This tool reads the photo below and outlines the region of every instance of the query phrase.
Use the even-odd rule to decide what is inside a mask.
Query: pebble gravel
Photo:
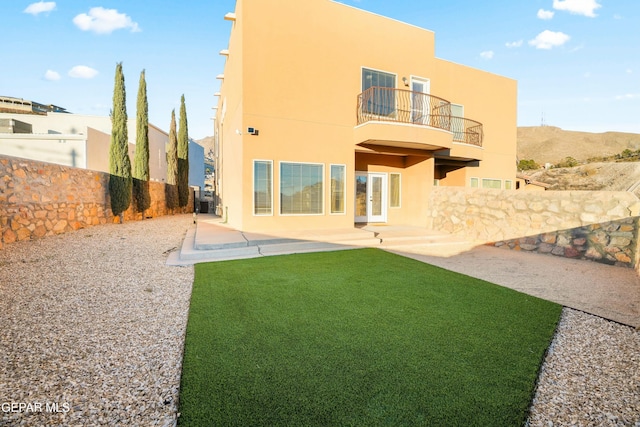
[[[141,221],[93,227],[66,234],[8,245],[0,254],[0,426],[81,426],[88,425],[173,426],[176,420],[183,345],[193,276],[193,267],[169,267],[165,265],[168,253],[177,249],[193,220],[191,215],[176,215]]]
[[[8,245],[0,254],[0,426],[175,426],[178,414],[178,396],[184,339],[194,268],[165,266],[167,255],[178,248],[193,219],[191,215],[177,215],[142,221],[93,227],[62,235]],[[543,364],[536,394],[527,423],[530,427],[576,426],[640,426],[640,332],[633,328],[565,307],[555,337]]]
[[[537,393],[534,398],[528,422],[529,427],[578,426],[627,426],[640,427],[640,332],[634,328],[565,307],[553,341],[548,351],[539,376]]]

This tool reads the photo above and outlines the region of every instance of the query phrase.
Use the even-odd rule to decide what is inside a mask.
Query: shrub
[[[530,160],[520,160],[518,163],[518,169],[523,171],[526,170],[533,170],[538,169],[541,167],[532,159],[528,159]]]

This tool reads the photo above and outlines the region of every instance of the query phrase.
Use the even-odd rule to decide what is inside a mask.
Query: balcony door
[[[411,82],[411,122],[413,123],[427,125],[429,124],[430,104],[429,100],[430,86],[430,80],[416,77],[412,77]]]
[[[382,223],[387,221],[387,193],[388,189],[387,180],[387,175],[383,173],[378,173],[356,172],[356,183],[355,218],[355,222],[360,223]]]

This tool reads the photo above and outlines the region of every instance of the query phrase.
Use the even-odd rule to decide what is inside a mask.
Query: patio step
[[[380,245],[380,239],[372,238],[373,234],[367,232],[345,233],[326,232],[306,233],[289,233],[282,236],[273,236],[257,233],[245,233],[202,221],[187,231],[180,250],[170,254],[166,264],[173,265],[188,265],[200,262],[209,262],[251,258],[284,254],[330,251],[350,249],[358,247]]]
[[[463,249],[468,248],[470,243],[461,238],[416,227],[404,226],[373,226],[335,230],[283,231],[275,233],[262,233],[242,232],[228,227],[217,219],[199,220],[196,225],[187,232],[180,251],[170,254],[167,263],[171,265],[188,265],[200,262],[218,261],[250,258],[275,255],[340,250],[362,247],[377,247],[395,250],[404,250],[410,248],[436,253],[456,248]]]
[[[431,235],[401,236],[385,236],[381,237],[381,243],[383,246],[390,245],[427,245],[431,244],[433,245],[468,242],[463,238],[445,234],[433,234]]]
[[[216,261],[251,258],[260,256],[258,247],[254,246],[236,246],[232,241],[229,247],[222,246],[215,249],[199,249],[196,245],[196,228],[191,228],[187,231],[180,250],[170,254],[166,264],[175,265],[183,265],[193,264],[194,262],[207,260]]]
[[[465,241],[462,238],[448,234],[416,227],[390,226],[369,226],[365,228],[375,233],[376,238],[380,239],[382,245],[393,245],[436,244],[460,241]]]

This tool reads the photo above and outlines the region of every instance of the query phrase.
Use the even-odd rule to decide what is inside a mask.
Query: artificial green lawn
[[[267,426],[401,426],[433,425],[452,426],[518,426],[524,424],[543,356],[550,343],[561,311],[561,306],[499,286],[376,249],[365,249],[334,252],[314,253],[195,265],[195,276],[186,337],[180,396],[180,426],[262,425]]]

